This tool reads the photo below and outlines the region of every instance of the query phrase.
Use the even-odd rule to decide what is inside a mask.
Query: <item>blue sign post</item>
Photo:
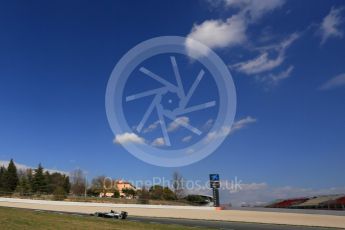
[[[215,208],[220,206],[219,197],[219,193],[220,183],[219,174],[211,174],[209,175],[210,181],[210,186],[213,190],[213,200]]]

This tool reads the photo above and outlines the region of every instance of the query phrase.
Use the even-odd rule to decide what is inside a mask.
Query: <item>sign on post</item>
[[[210,179],[210,186],[213,190],[213,199],[214,205],[215,207],[219,207],[220,204],[219,199],[219,192],[218,188],[220,188],[220,183],[219,174],[211,174],[209,175]]]
[[[220,187],[219,174],[210,174],[210,187],[213,188],[218,188]]]

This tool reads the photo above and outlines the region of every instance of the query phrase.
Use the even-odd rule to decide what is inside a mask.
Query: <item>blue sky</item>
[[[235,175],[247,184],[266,184],[273,187],[309,188],[314,190],[345,187],[343,178],[338,175],[344,175],[345,145],[345,89],[345,5],[343,1],[246,1],[235,0],[210,2],[206,1],[48,1],[13,1],[0,3],[0,160],[15,159],[18,163],[35,166],[40,162],[46,167],[69,171],[79,166],[88,172],[89,177],[102,174],[116,178],[121,177],[128,179],[147,179],[156,176],[170,177],[175,169],[149,165],[135,158],[119,145],[113,143],[114,136],[108,124],[104,105],[106,85],[112,70],[121,57],[135,45],[150,38],[169,35],[185,36],[198,40],[213,49],[229,67],[236,87],[237,95],[236,129],[212,155],[194,164],[185,167],[177,168],[185,178],[207,180],[209,172],[219,172],[222,179],[233,179]]]

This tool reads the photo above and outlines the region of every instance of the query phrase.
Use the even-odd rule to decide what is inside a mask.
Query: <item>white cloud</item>
[[[241,13],[243,14],[247,14],[250,19],[252,20],[256,20],[260,18],[265,14],[278,8],[282,7],[285,2],[284,0],[266,0],[262,1],[258,0],[225,0],[225,2],[226,6],[240,9]]]
[[[146,133],[154,131],[158,126],[160,123],[160,121],[158,120],[148,126],[146,129],[144,129],[143,133]]]
[[[340,27],[343,22],[344,22],[344,18],[341,15],[342,12],[344,8],[340,8],[336,9],[335,7],[332,7],[329,14],[324,18],[321,24],[319,29],[319,33],[321,36],[321,44],[325,43],[328,39],[332,37],[337,38],[342,38],[343,36],[343,31],[341,31]]]
[[[345,87],[345,73],[343,73],[341,74],[336,76],[331,79],[325,83],[320,87],[320,90],[328,90],[340,87]]]
[[[192,137],[191,135],[187,136],[182,139],[182,142],[187,142],[191,141]]]
[[[291,72],[293,71],[294,67],[295,66],[291,66],[284,70],[276,74],[273,74],[271,73],[266,76],[261,78],[261,80],[272,84],[275,85],[279,83],[281,81],[291,76]]]
[[[207,20],[198,25],[196,23],[187,37],[186,46],[188,53],[193,56],[208,55],[204,50],[200,50],[196,43],[192,41],[195,40],[200,42],[211,48],[219,48],[230,47],[244,44],[247,40],[246,31],[249,24],[257,22],[263,15],[280,7],[284,4],[284,0],[267,0],[263,1],[247,0],[227,0],[222,2],[227,6],[238,9],[238,12],[225,20]],[[212,3],[213,7],[216,4]]]
[[[153,146],[164,146],[165,144],[165,142],[163,138],[161,136],[160,138],[156,138],[151,144]]]
[[[255,74],[266,71],[270,70],[280,65],[284,61],[284,57],[282,52],[279,52],[278,56],[274,59],[270,59],[269,57],[269,53],[268,52],[264,52],[259,56],[252,60],[247,61],[236,64],[234,66],[238,71],[243,72],[249,75],[250,74]]]
[[[229,47],[242,44],[246,41],[246,37],[245,33],[247,25],[243,17],[242,16],[234,15],[225,21],[219,20],[207,20],[199,25],[195,24],[192,29],[190,33],[187,37],[186,43],[186,47],[189,54],[193,56],[208,55],[204,51],[200,50],[194,40],[198,41],[202,43],[210,48],[218,48]]]
[[[34,169],[37,167],[33,167],[23,164],[19,164],[21,163],[14,162],[14,163],[16,166],[17,170],[25,170],[30,169]],[[51,173],[59,173],[67,175],[70,173],[63,171],[54,169],[44,168],[44,171],[47,171]],[[0,159],[0,166],[8,167],[8,165],[10,161],[1,161]]]
[[[300,37],[297,33],[293,33],[285,40],[279,44],[274,46],[266,47],[263,48],[263,52],[257,57],[251,60],[246,61],[235,64],[230,67],[234,67],[236,71],[242,72],[248,75],[261,73],[267,71],[271,70],[279,66],[284,62],[285,58],[286,49],[297,39]],[[275,58],[271,58],[270,55],[272,52],[277,53]]]
[[[266,189],[268,187],[267,183],[263,182],[259,183],[253,183],[245,184],[241,184],[241,189],[237,191],[234,190],[230,192],[233,193],[234,193],[242,191],[255,191],[263,189]]]
[[[231,133],[233,133],[248,126],[249,124],[254,123],[257,121],[256,119],[251,117],[252,116],[248,116],[244,118],[239,120],[235,121],[232,126]]]
[[[196,151],[195,150],[191,148],[187,150],[186,153],[188,154],[192,154]]]
[[[284,5],[285,0],[267,0],[263,1],[253,0],[223,0],[216,3],[213,1],[208,1],[212,7],[221,6],[221,7],[232,8],[238,11],[226,20],[207,20],[200,24],[195,24],[187,37],[186,44],[186,48],[189,55],[196,57],[198,56],[207,55],[207,51],[194,42],[195,40],[200,42],[211,48],[222,48],[236,46],[245,44],[247,40],[246,31],[251,24],[256,23],[266,14],[280,8]],[[282,65],[285,60],[285,56],[286,50],[299,36],[296,32],[278,45],[270,46],[269,49],[265,48],[256,58],[235,64],[231,66],[236,70],[244,73],[248,75],[257,74],[269,71]],[[289,67],[287,70],[275,75],[272,74],[262,80],[269,81],[275,84],[279,81],[289,76],[293,68]]]
[[[190,119],[188,117],[184,116],[177,118],[168,125],[167,131],[170,132],[176,131],[181,125],[182,124],[189,124]]]
[[[219,131],[213,131],[208,133],[205,139],[205,142],[208,143],[217,139],[222,138],[230,134],[231,128],[227,126],[223,126]]]
[[[218,131],[209,132],[206,137],[205,140],[206,143],[208,143],[217,139],[222,138],[237,131],[246,127],[250,124],[256,122],[256,119],[251,117],[252,116],[248,116],[244,118],[236,121],[233,123],[232,128],[225,126],[224,126]]]
[[[211,128],[214,122],[214,120],[213,119],[209,119],[209,121],[208,119],[204,125],[203,124],[203,129],[205,129],[206,130]]]
[[[115,140],[114,138],[114,143],[119,144],[134,143],[141,144],[145,143],[145,140],[141,137],[134,133],[130,133],[126,132],[126,133],[116,135]]]

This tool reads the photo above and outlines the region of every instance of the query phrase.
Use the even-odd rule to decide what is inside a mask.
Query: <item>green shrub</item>
[[[53,195],[53,199],[56,200],[63,200],[67,198],[67,195],[65,189],[62,187],[58,187],[54,190]]]
[[[200,204],[200,205],[204,204],[208,203],[207,202],[203,196],[197,195],[188,195],[185,199],[190,202],[196,204]]]

